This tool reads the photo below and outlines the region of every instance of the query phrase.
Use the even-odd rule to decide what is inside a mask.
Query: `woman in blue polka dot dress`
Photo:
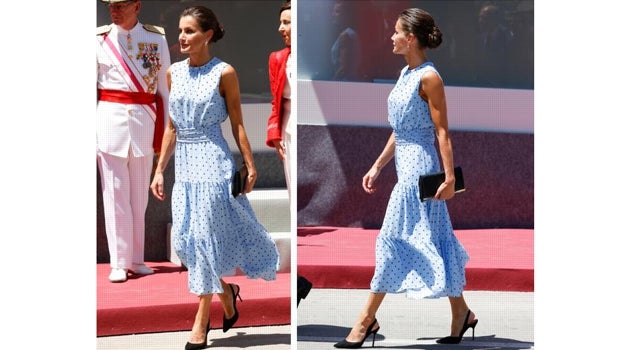
[[[426,57],[426,49],[435,48],[441,44],[442,34],[429,13],[417,8],[411,8],[402,12],[398,18],[393,36],[393,53],[403,55],[407,62],[388,98],[388,118],[393,131],[385,147],[371,168],[363,178],[362,186],[367,193],[375,193],[375,181],[384,166],[395,156],[398,181],[391,194],[382,227],[376,241],[376,268],[371,283],[371,292],[367,301],[349,335],[334,346],[340,348],[360,348],[368,336],[373,334],[373,340],[380,327],[376,317],[376,313],[386,293],[405,293],[410,298],[432,298],[449,297],[452,316],[450,336],[438,339],[437,343],[459,343],[468,327],[474,329],[478,321],[475,314],[471,312],[462,294],[465,283],[465,266],[469,257],[454,234],[445,200],[451,199],[454,195],[454,167],[451,141],[449,136],[446,105],[443,82],[433,65]],[[439,187],[434,199],[423,202],[419,199],[418,179],[420,175],[439,171],[442,166],[446,176],[445,182]],[[435,146],[437,138],[442,164]]]
[[[227,331],[237,320],[236,298],[240,298],[238,285],[226,283],[222,278],[234,274],[238,267],[250,278],[275,279],[279,261],[277,248],[266,229],[259,223],[245,194],[252,190],[257,176],[251,149],[243,124],[238,80],[234,67],[209,54],[209,46],[223,37],[224,32],[213,12],[202,6],[186,8],[180,17],[179,39],[181,52],[189,55],[188,59],[173,64],[168,71],[170,120],[163,137],[162,149],[151,187],[152,192],[157,199],[165,200],[163,172],[172,154],[175,153],[175,181],[172,191],[172,232],[175,251],[188,270],[188,287],[190,292],[199,296],[199,307],[186,349],[204,349],[207,345],[207,334],[210,328],[209,310],[213,294],[217,294],[224,306],[223,331]],[[248,170],[248,178],[242,195],[232,196],[231,189],[235,166],[232,154],[221,130],[221,125],[229,116],[233,135]]]

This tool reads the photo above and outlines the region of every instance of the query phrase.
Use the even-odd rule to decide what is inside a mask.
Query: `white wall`
[[[271,103],[244,103],[242,107],[243,120],[245,127],[253,152],[266,151],[272,151],[273,149],[265,145],[266,135],[267,123],[271,110]],[[229,118],[222,125],[223,134],[229,145],[233,153],[240,153],[233,138]]]
[[[387,120],[387,98],[394,84],[298,80],[298,124],[313,125],[348,125],[389,126]],[[534,133],[534,90],[459,87],[447,86],[446,91],[449,124],[452,130],[527,133]]]

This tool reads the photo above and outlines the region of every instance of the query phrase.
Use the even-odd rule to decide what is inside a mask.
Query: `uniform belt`
[[[98,100],[101,101],[113,102],[129,104],[151,104],[156,102],[156,94],[147,93],[145,92],[135,92],[118,90],[98,89]]]
[[[128,104],[135,104],[148,105],[156,102],[155,110],[156,114],[153,143],[153,148],[156,153],[160,152],[161,145],[164,131],[164,109],[163,100],[161,96],[157,94],[152,94],[144,92],[136,92],[117,90],[98,89],[98,101],[114,102]]]

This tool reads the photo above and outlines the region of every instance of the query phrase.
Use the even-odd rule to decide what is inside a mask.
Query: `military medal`
[[[148,74],[143,76],[144,81],[148,84],[148,91],[154,91],[157,80],[158,71],[161,67],[160,60],[160,55],[158,52],[158,43],[138,43],[139,50],[136,59],[142,62],[142,66],[144,69],[148,69]]]
[[[136,58],[143,61],[142,67],[147,69],[153,67],[154,65],[158,65],[159,58],[158,49],[158,44],[154,43],[139,43],[139,53]]]
[[[133,49],[132,45],[132,41],[131,37],[130,32],[128,32],[127,37],[127,48],[128,52],[132,51]],[[129,54],[129,57],[132,58],[132,56],[133,55]]]

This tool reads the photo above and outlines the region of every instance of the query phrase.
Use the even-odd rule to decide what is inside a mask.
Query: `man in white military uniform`
[[[96,115],[97,161],[101,180],[107,239],[110,256],[111,272],[108,279],[113,282],[122,282],[126,280],[128,271],[142,275],[150,274],[154,271],[144,264],[145,216],[148,200],[149,188],[155,150],[158,153],[166,120],[168,101],[168,92],[166,72],[170,65],[170,56],[163,28],[140,23],[137,17],[142,5],[140,0],[100,0],[108,5],[112,24],[98,27],[96,36],[98,101]]]

